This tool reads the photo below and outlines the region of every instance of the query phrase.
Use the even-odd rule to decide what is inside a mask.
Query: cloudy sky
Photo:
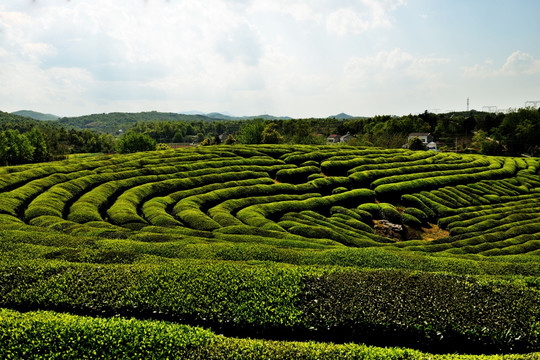
[[[0,110],[9,112],[26,109],[66,116],[118,111],[134,112],[151,110],[177,112],[197,110],[204,112],[218,111],[238,115],[272,114],[299,117],[324,117],[342,112],[354,115],[403,114],[431,111],[466,110],[468,96],[471,109],[482,110],[483,106],[521,107],[529,100],[540,100],[540,1],[534,0],[237,0],[2,0],[0,6]]]

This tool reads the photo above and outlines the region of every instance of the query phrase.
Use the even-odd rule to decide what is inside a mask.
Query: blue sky
[[[540,99],[540,1],[534,0],[380,0],[317,0],[309,1],[281,0],[192,0],[3,0],[0,6],[0,111],[28,109],[65,116],[118,111],[134,112],[151,110],[177,112],[196,110],[206,112],[218,111],[238,115],[272,114],[299,117],[324,117],[342,112],[354,115],[403,114],[431,111],[466,110],[466,99],[470,97],[470,108],[480,110],[485,106],[496,106],[500,109],[523,107],[526,101]]]

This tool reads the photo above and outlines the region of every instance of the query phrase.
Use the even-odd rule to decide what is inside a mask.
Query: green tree
[[[4,133],[7,145],[5,149],[5,162],[9,165],[28,163],[32,162],[33,158],[34,148],[31,144],[29,139],[25,135],[21,134],[18,130],[6,130]]]
[[[246,144],[258,144],[262,143],[262,133],[265,127],[262,119],[254,119],[256,120],[249,121],[244,124],[240,130],[239,139],[240,142]]]
[[[184,142],[185,132],[181,130],[184,130],[182,129],[180,130],[178,130],[174,135],[172,139],[172,142],[177,143]]]
[[[128,132],[119,139],[117,143],[117,151],[120,153],[130,153],[144,151],[151,151],[156,149],[156,141],[146,134],[141,134],[133,132]]]
[[[236,142],[236,140],[232,134],[229,134],[227,138],[225,139],[224,144],[227,145],[234,145]]]
[[[276,124],[272,122],[267,125],[264,129],[262,133],[262,143],[265,144],[278,144],[283,142],[283,137],[277,130],[277,124]]]
[[[185,135],[195,135],[196,133],[194,128],[192,124],[188,124],[185,131]]]
[[[33,162],[44,162],[50,160],[50,154],[47,148],[47,144],[41,131],[34,127],[31,131],[25,134],[29,140],[32,147],[34,147],[33,156]]]
[[[313,142],[313,137],[311,133],[311,128],[309,124],[306,120],[298,120],[295,124],[293,142],[297,144],[312,144]]]
[[[424,144],[421,139],[417,137],[414,137],[409,141],[408,146],[410,150],[425,150],[425,148]]]
[[[158,145],[157,143],[156,149],[157,151],[166,150],[170,150],[171,148],[170,146],[164,143],[159,143]]]
[[[202,146],[208,146],[212,144],[212,140],[211,142],[210,138],[206,138],[199,144]]]
[[[113,152],[115,148],[115,140],[113,136],[108,134],[101,134],[98,139],[99,148],[98,152],[109,153]]]
[[[477,130],[474,135],[472,141],[472,146],[482,154],[487,155],[501,155],[503,151],[502,146],[499,141],[494,140],[488,137],[487,132],[481,130]]]
[[[487,140],[487,132],[482,130],[477,130],[473,136],[472,140],[472,144],[471,144],[473,148],[479,151],[481,151],[483,145]]]
[[[4,132],[2,130],[0,133],[0,165],[4,166],[7,165],[8,142]]]
[[[540,137],[540,113],[538,110],[531,108],[523,108],[505,115],[501,124],[496,131],[499,137],[502,141],[510,155],[518,155],[522,153],[532,153],[534,148],[538,146]]]

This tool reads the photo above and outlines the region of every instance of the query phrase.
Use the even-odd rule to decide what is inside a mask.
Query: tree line
[[[392,116],[388,115],[345,120],[329,119],[301,119],[265,121],[261,119],[243,122],[237,132],[232,132],[241,143],[282,143],[305,144],[324,144],[330,134],[350,134],[354,137],[348,144],[363,146],[374,146],[386,148],[398,148],[407,143],[407,138],[410,133],[421,132],[431,133],[439,144],[439,148],[456,151],[473,152],[489,155],[505,155],[518,156],[525,154],[532,156],[540,156],[540,109],[528,108],[521,108],[506,114],[501,113],[497,114],[473,111],[457,113],[435,114],[426,111],[418,115]],[[211,140],[215,132],[208,135]]]
[[[52,121],[44,122],[6,113],[0,111],[0,165],[13,165],[63,159],[69,154],[80,153],[110,153],[116,150],[116,141],[113,136],[88,130],[67,129]]]
[[[366,118],[339,119],[331,118],[288,119],[214,120],[199,116],[151,112],[132,114],[125,113],[97,114],[74,118],[63,118],[56,121],[39,121],[6,113],[0,111],[0,165],[10,165],[59,159],[74,153],[109,153],[117,151],[123,153],[156,149],[157,144],[188,143],[207,145],[226,143],[265,144],[280,143],[303,144],[324,144],[330,134],[353,135],[350,145],[398,148],[406,144],[408,134],[415,132],[430,132],[443,150],[468,151],[491,155],[522,155],[540,156],[540,109],[521,108],[506,114],[497,114],[473,111],[436,114],[427,111],[416,115],[395,116],[383,115]],[[97,124],[104,128],[96,132]],[[159,145],[159,149],[166,149],[167,145]],[[129,125],[124,129],[118,129],[123,125]]]

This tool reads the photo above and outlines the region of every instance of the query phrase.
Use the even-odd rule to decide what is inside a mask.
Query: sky
[[[329,116],[344,112],[354,116],[396,115],[467,110],[467,97],[470,109],[483,110],[486,105],[500,109],[524,107],[526,101],[540,101],[540,0],[271,0],[2,0],[0,7],[0,110],[10,112],[26,109],[63,116],[74,116],[97,113],[153,111],[176,112],[219,112],[240,116],[267,114],[300,118]]]

